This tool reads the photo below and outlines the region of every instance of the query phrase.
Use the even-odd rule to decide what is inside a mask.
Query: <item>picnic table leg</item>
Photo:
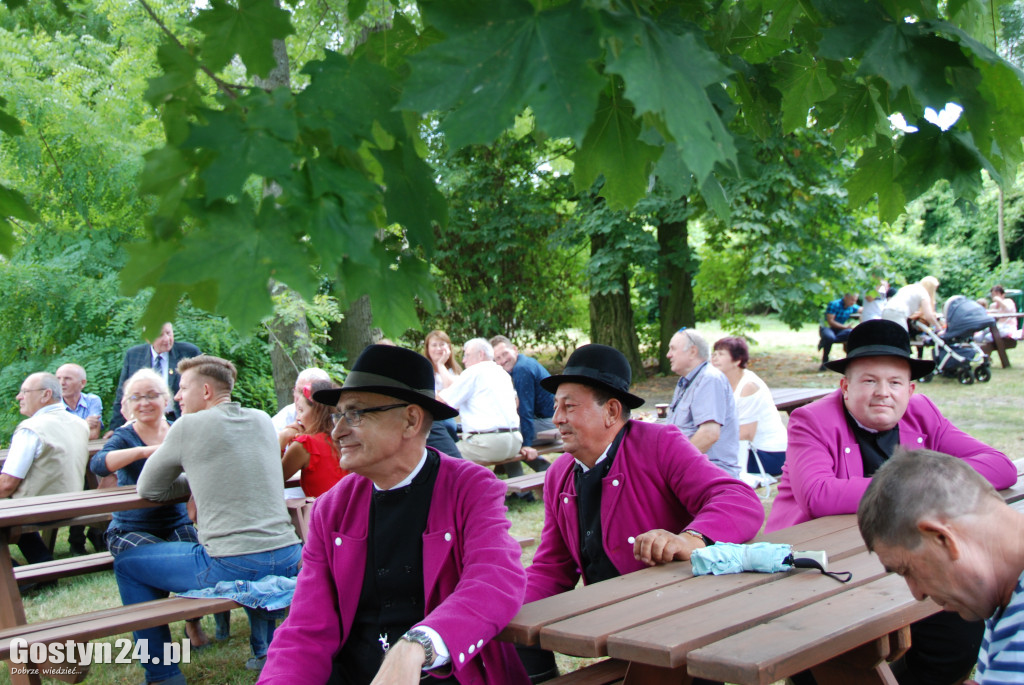
[[[897,681],[885,660],[890,654],[890,636],[883,637],[849,651],[811,669],[817,682],[833,685],[897,685]]]
[[[26,617],[20,593],[15,579],[9,545],[12,538],[17,539],[17,534],[11,535],[12,531],[4,528],[0,533],[0,578],[3,586],[0,590],[0,627],[7,628],[26,624]],[[35,665],[31,663],[23,664],[14,664],[8,661],[11,668],[10,681],[13,685],[41,685],[41,679],[38,673],[25,673],[20,671],[35,669]]]
[[[658,667],[635,662],[631,662],[628,666],[622,685],[690,685],[693,679],[687,672],[685,665],[677,668]]]
[[[26,617],[20,591],[14,576],[13,564],[10,553],[10,540],[17,540],[18,530],[0,529],[0,576],[3,580],[3,586],[0,590],[0,628],[7,628],[26,624]],[[14,664],[8,661],[11,668],[10,681],[13,685],[41,685],[41,673],[65,682],[74,683],[82,682],[89,670],[89,665],[51,664],[48,660],[40,663],[29,662],[22,664]]]

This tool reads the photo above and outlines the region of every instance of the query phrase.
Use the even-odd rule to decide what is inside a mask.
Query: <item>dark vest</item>
[[[574,474],[577,502],[582,576],[588,584],[620,576],[620,574],[607,555],[603,546],[601,518],[602,494],[603,481],[610,471],[616,453],[625,431],[625,426],[616,436],[608,450],[608,456],[599,464],[585,472],[578,463],[574,468]]]

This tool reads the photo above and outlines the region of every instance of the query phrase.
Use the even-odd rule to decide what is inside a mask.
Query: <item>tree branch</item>
[[[188,52],[188,50],[159,17],[150,6],[146,0],[139,0],[140,4],[162,31],[182,50]],[[217,87],[231,98],[236,99],[237,95],[232,91],[240,87],[224,81],[215,75],[210,69],[199,63],[200,70],[213,80]]]

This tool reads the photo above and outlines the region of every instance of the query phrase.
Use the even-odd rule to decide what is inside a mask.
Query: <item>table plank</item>
[[[499,635],[499,639],[525,645],[537,644],[541,627],[691,578],[692,574],[689,564],[682,562],[653,567],[582,587],[542,600],[524,605],[519,612]],[[843,515],[812,520],[771,534],[772,541],[791,544],[804,549],[817,549],[805,545],[832,532],[856,529],[856,520],[854,515]],[[836,554],[842,554],[842,550],[836,550]],[[758,536],[759,541],[765,536]]]
[[[655,620],[713,602],[720,602],[723,597],[742,592],[749,596],[752,589],[779,580],[779,574],[744,573],[726,575],[697,577],[670,585],[573,617],[547,625],[540,630],[540,645],[547,649],[576,656],[591,657],[605,656],[609,635]],[[844,528],[827,539],[814,538],[824,545],[808,544],[808,549],[824,549],[832,561],[857,554],[867,554],[857,528]],[[843,584],[814,572],[818,576],[828,580],[830,588],[842,589]],[[882,569],[876,559],[869,566],[874,572]],[[856,572],[861,573],[865,562],[861,561]],[[678,562],[682,567],[691,568],[689,562]]]
[[[712,606],[706,603],[608,636],[606,653],[620,659],[633,660],[664,667],[675,668],[686,664],[686,656],[689,652],[746,629],[883,577],[886,572],[875,556],[865,550],[833,567],[853,574],[849,585],[845,585],[816,571],[806,570],[780,574],[742,574],[747,575],[762,575],[770,579],[771,587],[742,592],[717,601]]]
[[[689,673],[694,676],[746,685],[768,685],[845,653],[882,635],[894,632],[916,621],[938,612],[940,608],[930,600],[919,602],[914,599],[902,577],[889,575],[850,592],[841,594],[822,603],[803,608],[693,651],[687,655]],[[808,645],[815,645],[815,651],[807,650]]]

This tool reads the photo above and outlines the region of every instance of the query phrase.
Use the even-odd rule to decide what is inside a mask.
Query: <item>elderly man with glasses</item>
[[[492,641],[518,610],[524,597],[526,578],[505,512],[504,487],[487,469],[465,460],[454,459],[425,445],[433,421],[455,416],[455,409],[435,399],[431,363],[415,351],[373,344],[360,355],[342,388],[317,391],[312,399],[339,408],[332,436],[339,449],[341,466],[351,474],[319,498],[313,510],[298,583],[288,619],[276,633],[259,683],[343,683],[347,684],[436,682],[524,684],[530,682],[511,644]]]
[[[28,418],[19,424],[13,436],[9,453],[0,472],[0,497],[18,498],[78,491],[83,489],[85,470],[88,459],[89,426],[84,420],[66,411],[62,402],[61,385],[57,377],[49,373],[33,373],[25,379],[17,396],[20,412]],[[21,534],[18,545],[28,562],[35,563],[52,560],[52,555],[37,533]]]
[[[668,415],[669,422],[679,427],[693,445],[713,463],[732,476],[739,476],[740,466],[737,456],[739,449],[739,424],[732,387],[723,373],[709,363],[710,347],[703,337],[693,330],[681,329],[671,338],[667,357],[670,361],[672,371],[681,377],[674,392]]]

